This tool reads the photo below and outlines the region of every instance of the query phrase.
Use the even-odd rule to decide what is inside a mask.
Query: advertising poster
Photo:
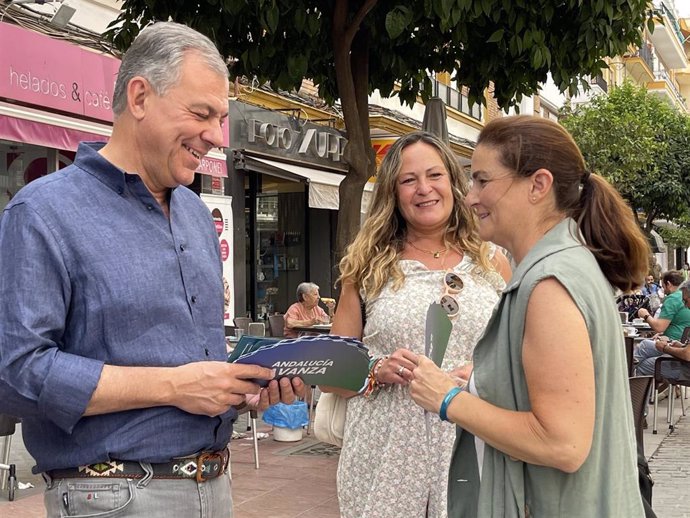
[[[232,326],[234,317],[233,251],[233,231],[232,198],[228,196],[201,194],[201,199],[204,201],[211,212],[218,236],[223,269],[224,299],[224,320],[226,326]]]

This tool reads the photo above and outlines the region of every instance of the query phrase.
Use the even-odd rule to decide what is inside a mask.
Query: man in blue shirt
[[[210,40],[185,26],[172,23],[158,23],[142,31],[122,60],[112,104],[115,115],[112,137],[107,144],[81,143],[73,165],[29,184],[7,206],[0,221],[0,411],[21,416],[25,443],[47,481],[46,502],[47,516],[116,514],[123,517],[232,516],[227,448],[237,407],[245,404],[245,394],[259,394],[259,408],[282,401],[288,403],[305,392],[301,379],[272,381],[263,390],[252,380],[271,380],[274,372],[256,365],[227,364],[223,322],[223,290],[218,242],[211,216],[199,197],[187,188],[204,155],[222,143],[221,127],[227,116],[228,79],[225,63]]]
[[[652,315],[654,315],[659,308],[661,304],[661,295],[664,293],[660,293],[660,286],[654,282],[654,278],[653,275],[647,275],[645,278],[645,282],[641,287],[640,291],[642,295],[648,298],[649,304],[649,308]]]
[[[645,282],[641,288],[641,294],[648,297],[654,294],[658,294],[660,288],[659,285],[654,282],[654,277],[651,275],[647,275],[645,278]]]

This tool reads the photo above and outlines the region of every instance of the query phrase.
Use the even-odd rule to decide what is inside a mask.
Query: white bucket
[[[303,437],[303,428],[291,429],[282,427],[274,426],[273,431],[273,437],[275,441],[284,442],[291,442],[300,441]]]

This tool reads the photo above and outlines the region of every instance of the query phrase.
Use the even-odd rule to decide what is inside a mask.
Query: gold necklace
[[[412,241],[407,240],[407,243],[411,245],[412,247],[421,252],[426,253],[433,256],[434,258],[438,259],[441,255],[448,251],[448,247],[435,251],[423,249],[418,247],[411,242]]]

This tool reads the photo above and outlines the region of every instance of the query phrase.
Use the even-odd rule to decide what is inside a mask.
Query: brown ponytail
[[[551,171],[556,208],[577,221],[586,245],[593,253],[603,273],[612,285],[626,292],[641,284],[647,271],[650,251],[647,241],[635,219],[634,213],[621,196],[603,177],[591,173],[586,169],[584,159],[575,142],[567,130],[555,122],[541,117],[521,115],[497,118],[488,123],[479,135],[478,143],[498,150],[501,162],[506,167],[515,171],[518,176],[528,177],[541,168]]]
[[[573,215],[584,237],[585,242],[595,256],[602,271],[611,284],[623,291],[628,291],[640,285],[647,273],[649,256],[651,252],[647,240],[635,220],[634,213],[615,188],[602,177],[592,174],[583,186],[580,206]]]

